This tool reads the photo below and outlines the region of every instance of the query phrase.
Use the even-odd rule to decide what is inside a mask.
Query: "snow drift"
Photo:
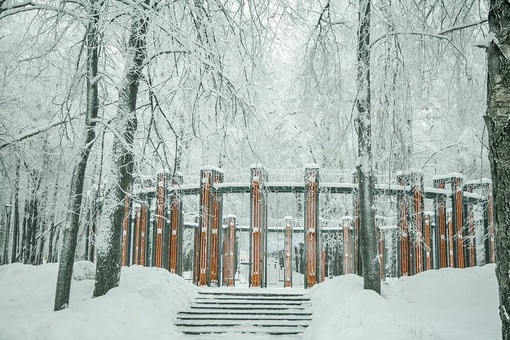
[[[177,312],[185,308],[196,295],[198,288],[180,277],[162,269],[135,266],[122,269],[121,285],[102,297],[91,299],[93,289],[94,265],[89,262],[76,262],[74,269],[70,308],[59,312],[53,312],[54,294],[58,264],[48,264],[37,266],[13,264],[0,267],[0,340],[43,339],[59,340],[68,339],[173,339],[188,338],[177,332],[173,324]],[[414,276],[386,282],[382,286],[382,296],[362,289],[362,278],[352,275],[338,277],[316,286],[310,290],[314,312],[312,323],[304,334],[304,339],[464,339],[500,339],[500,325],[498,313],[498,294],[493,264],[482,267],[433,270]]]

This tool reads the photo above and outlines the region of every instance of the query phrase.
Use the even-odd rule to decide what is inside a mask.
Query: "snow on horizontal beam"
[[[222,183],[215,183],[213,184],[213,188],[218,189],[222,188],[237,187],[250,187],[250,183],[248,182],[226,182]]]
[[[449,173],[444,175],[436,175],[432,177],[432,180],[443,180],[455,178],[459,178],[464,179],[464,176],[460,173],[454,172]]]
[[[211,165],[205,165],[201,167],[200,170],[205,171],[210,170],[219,172],[223,174],[224,174],[224,170],[218,167]]]
[[[464,197],[467,198],[479,199],[479,200],[483,199],[483,195],[482,195],[479,193],[472,193],[464,191],[463,194]]]
[[[350,182],[337,183],[333,182],[323,182],[319,184],[321,188],[330,188],[355,189],[359,186],[357,184]]]
[[[438,195],[451,196],[451,190],[447,189],[442,189],[430,187],[425,187],[424,190],[424,192]]]
[[[490,184],[492,183],[491,179],[487,178],[480,178],[482,179],[469,180],[464,182],[464,185],[477,185]]]

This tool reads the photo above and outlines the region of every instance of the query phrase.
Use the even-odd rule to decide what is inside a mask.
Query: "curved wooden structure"
[[[304,285],[309,288],[327,278],[332,254],[337,254],[344,273],[363,273],[358,255],[357,236],[362,225],[357,212],[356,183],[335,183],[319,181],[319,167],[313,164],[305,166],[303,182],[269,182],[267,172],[261,164],[251,166],[249,183],[224,183],[224,171],[208,165],[202,169],[199,185],[184,185],[182,177],[176,176],[171,180],[169,171],[158,172],[156,178],[140,180],[132,194],[126,196],[122,229],[122,265],[135,264],[167,268],[171,273],[182,274],[184,228],[194,228],[193,272],[192,279],[195,284],[213,286],[234,286],[238,269],[237,230],[249,232],[249,250],[248,279],[250,287],[267,287],[267,244],[268,232],[283,232],[284,243],[280,261],[282,271],[281,284],[285,287],[293,287],[293,269],[301,270],[296,261],[303,263]],[[378,220],[375,232],[380,236],[378,247],[382,278],[395,267],[398,276],[413,275],[432,268],[455,267],[461,268],[494,261],[494,231],[490,180],[466,181],[458,173],[433,178],[434,188],[423,187],[423,174],[417,171],[398,173],[396,184],[376,186],[376,193],[396,197],[398,215],[397,226],[383,226],[384,219]],[[303,195],[304,209],[303,228],[293,228],[294,221],[290,217],[284,218],[284,228],[268,225],[267,210],[267,195],[268,191],[276,193],[295,193]],[[320,192],[351,194],[353,204],[353,218],[346,218],[336,227],[323,230],[319,224]],[[234,215],[223,220],[223,193],[250,193],[250,226],[239,226]],[[182,199],[183,195],[199,195],[200,214],[195,224],[184,225]],[[343,240],[338,251],[332,246],[323,245],[322,236],[325,232],[336,233]],[[304,254],[294,252],[293,233],[303,233]],[[476,230],[484,230],[484,254],[477,255]],[[483,227],[476,228],[475,207],[483,208]],[[424,212],[425,200],[433,200],[434,212]],[[391,252],[398,255],[393,260]]]

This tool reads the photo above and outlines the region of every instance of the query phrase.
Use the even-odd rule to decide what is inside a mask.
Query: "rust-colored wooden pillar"
[[[199,239],[199,260],[198,264],[199,270],[199,274],[198,285],[200,286],[207,285],[208,260],[210,256],[208,250],[209,233],[211,216],[211,203],[212,171],[205,169],[201,169],[201,183],[200,206],[200,216]]]
[[[474,209],[474,205],[471,201],[465,200],[464,205],[464,211],[466,220],[467,234],[466,252],[465,263],[466,267],[471,267],[476,266],[476,249],[475,232]],[[466,183],[464,186],[464,190],[469,193],[473,193],[473,185],[470,183]]]
[[[447,208],[449,209],[446,209],[446,217],[447,233],[448,237],[447,241],[448,257],[448,267],[455,267],[455,241],[454,243],[455,234],[453,212],[451,208]]]
[[[457,175],[451,178],[452,188],[452,205],[453,233],[454,234],[453,241],[454,265],[455,268],[465,268],[465,257],[464,236],[465,232],[463,226],[463,190],[462,192],[463,184],[463,179],[461,175]]]
[[[224,258],[223,269],[223,285],[230,287],[235,287],[236,256],[236,251],[235,253],[236,245],[236,215],[228,215],[227,221],[226,232],[223,239],[223,245]]]
[[[221,198],[218,193],[214,191],[213,184],[218,183],[223,181],[223,173],[220,169],[210,166],[204,166],[201,171],[200,219],[200,227],[197,243],[199,244],[198,263],[199,272],[198,285],[215,285],[219,284],[218,276],[219,270],[218,265],[221,254],[220,245],[221,203]],[[212,275],[214,271],[214,280]]]
[[[381,280],[385,280],[385,260],[385,246],[384,229],[381,229],[381,225],[380,225],[376,227],[379,236],[378,247],[378,255],[380,263],[380,276]]]
[[[343,264],[344,274],[355,274],[354,265],[355,247],[355,243],[353,233],[354,235],[354,229],[352,225],[352,217],[348,216],[342,217],[343,225]]]
[[[319,167],[315,164],[310,164],[305,166],[305,219],[304,223],[305,231],[305,254],[306,259],[305,264],[305,288],[313,287],[318,281],[320,274],[319,251],[320,251],[319,242],[319,228],[318,224],[319,212]]]
[[[193,255],[194,253],[193,264],[193,282],[195,285],[199,285],[200,275],[200,242],[201,236],[200,217],[197,217],[196,221],[196,225],[194,231],[194,250]]]
[[[398,243],[399,271],[399,276],[407,276],[411,275],[410,239],[409,226],[409,210],[407,197],[405,187],[409,185],[409,175],[402,173],[397,173],[397,181],[400,186],[404,187],[404,189],[400,190],[397,199],[399,215],[399,221],[400,239]]]
[[[147,240],[148,232],[147,233],[148,227],[148,206],[146,202],[143,202],[141,206],[140,215],[140,234],[139,257],[139,265],[146,266],[147,264],[147,256],[148,244]]]
[[[414,229],[412,242],[414,247],[414,267],[413,274],[421,273],[424,269],[424,241],[423,236],[424,232],[423,227],[423,208],[424,204],[423,185],[423,173],[419,172],[413,172],[411,175],[411,181],[413,193],[413,209],[412,220],[414,225],[413,228]]]
[[[439,268],[444,268],[448,266],[448,249],[447,245],[446,222],[446,196],[443,194],[437,194],[435,202],[436,224],[435,232],[436,248],[436,262]],[[438,178],[433,180],[434,188],[445,190],[445,180],[442,178]]]
[[[292,240],[293,232],[292,221],[292,217],[287,216],[284,218],[285,222],[284,248],[284,287],[292,288],[292,271],[293,273],[292,266],[293,251]]]
[[[173,183],[174,189],[170,197],[170,229],[169,252],[169,272],[179,274],[177,275],[182,275],[182,254],[183,232],[183,223],[182,200],[179,190],[179,186],[183,183],[183,179],[181,175],[176,174]]]
[[[431,219],[432,213],[429,211],[425,212],[424,213],[424,247],[425,265],[424,269],[429,270],[433,269],[433,253],[432,249],[433,249],[431,234]]]
[[[124,202],[124,214],[122,234],[122,247],[121,266],[130,266],[130,260],[129,258],[131,254],[130,248],[130,244],[132,235],[130,227],[130,203],[129,195],[126,194]]]
[[[164,266],[164,253],[167,249],[164,249],[164,244],[166,217],[166,188],[168,184],[168,179],[169,175],[166,171],[162,171],[157,173],[156,200],[156,232],[154,236],[154,243],[155,251],[154,266],[160,268]]]
[[[250,166],[251,180],[250,206],[251,210],[250,223],[251,234],[250,241],[250,270],[249,274],[250,278],[249,287],[262,287],[266,286],[266,263],[267,256],[266,251],[267,229],[267,217],[266,194],[264,189],[264,185],[267,180],[267,172],[261,164],[255,164]]]
[[[135,203],[134,206],[135,214],[135,218],[133,244],[133,252],[132,250],[133,256],[132,263],[136,265],[139,265],[140,245],[141,223],[141,204],[139,203]]]
[[[221,284],[220,276],[221,272],[221,249],[222,227],[222,194],[212,189],[211,196],[211,217],[210,253],[210,276],[208,284],[220,286]],[[223,172],[219,171],[219,169],[213,169],[213,184],[222,183],[224,178]]]

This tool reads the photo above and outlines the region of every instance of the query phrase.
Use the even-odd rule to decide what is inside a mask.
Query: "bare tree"
[[[379,258],[377,254],[377,239],[375,221],[374,191],[375,185],[371,139],[371,120],[370,71],[370,22],[371,0],[359,0],[359,10],[357,68],[357,85],[356,108],[358,112],[356,119],[356,124],[358,136],[358,157],[357,172],[359,187],[359,213],[361,226],[360,231],[360,247],[364,281],[364,288],[373,290],[380,294],[380,285]]]
[[[99,38],[100,34],[99,27],[99,21],[102,3],[100,0],[93,0],[88,3],[89,21],[85,37],[86,57],[86,89],[87,93],[86,108],[85,128],[83,132],[83,143],[80,153],[79,162],[74,166],[71,185],[69,205],[66,222],[67,226],[64,230],[62,251],[59,263],[54,309],[55,311],[63,309],[67,307],[69,303],[70,289],[79,228],[80,209],[81,209],[85,176],[89,155],[95,139],[95,133],[96,119],[98,115],[98,84]]]
[[[93,296],[97,297],[105,294],[111,289],[119,285],[120,277],[121,234],[124,217],[124,199],[130,192],[133,180],[134,158],[133,148],[134,140],[134,135],[137,129],[136,106],[139,86],[147,51],[146,35],[149,25],[149,15],[146,8],[151,2],[147,0],[137,7],[133,7],[133,12],[127,51],[126,62],[123,81],[119,89],[119,98],[117,114],[115,118],[114,126],[115,130],[112,155],[115,166],[112,181],[112,186],[106,194],[104,209],[105,216],[101,227],[106,229],[105,234],[106,238],[102,248],[98,248],[98,253],[96,269],[96,278]]]

